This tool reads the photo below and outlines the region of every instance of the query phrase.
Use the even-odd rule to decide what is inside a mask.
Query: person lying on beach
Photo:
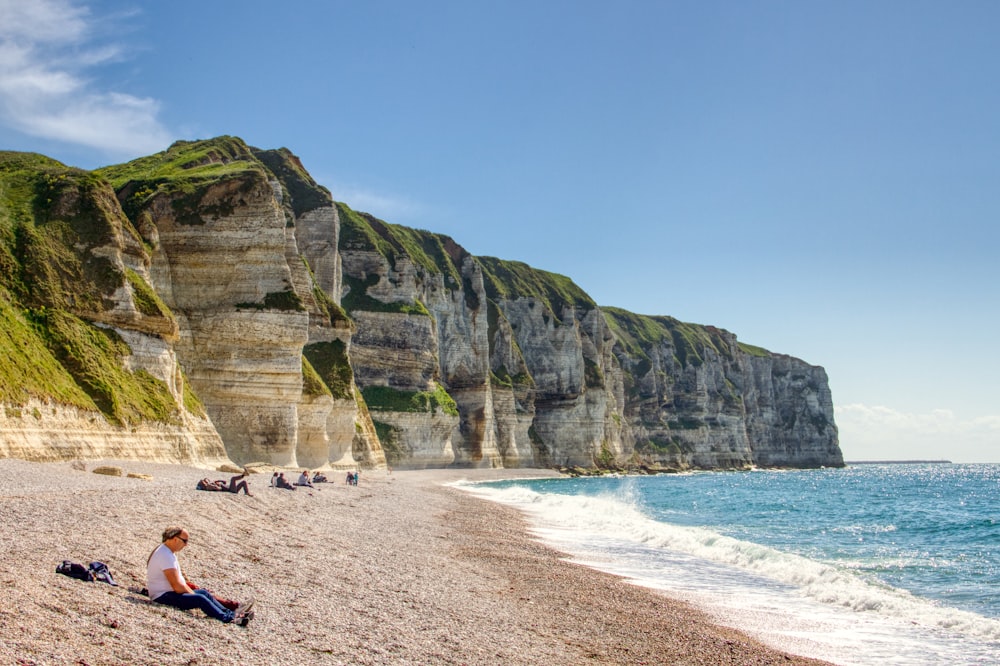
[[[309,474],[308,470],[303,470],[298,479],[295,485],[300,486],[306,486],[311,488],[315,488],[309,478]]]
[[[324,483],[328,482],[327,477],[321,472],[317,472],[313,474],[312,483]]]
[[[207,491],[227,491],[229,488],[228,484],[223,480],[217,480],[213,481],[203,477],[196,486],[196,489]]]
[[[184,528],[173,526],[164,530],[161,544],[154,549],[147,562],[147,588],[150,599],[154,602],[175,607],[183,610],[200,609],[208,616],[226,623],[236,622],[245,627],[253,617],[253,611],[243,606],[230,610],[218,602],[208,591],[201,588],[195,590],[188,585],[181,571],[177,553],[188,545],[189,534]]]
[[[253,496],[249,493],[247,480],[246,479],[248,473],[245,469],[241,474],[231,477],[227,489],[230,492],[236,494],[242,489],[247,496]]]

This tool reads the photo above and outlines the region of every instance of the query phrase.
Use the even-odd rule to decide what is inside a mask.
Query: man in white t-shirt
[[[147,563],[147,587],[150,599],[157,603],[173,606],[185,610],[197,608],[202,610],[205,614],[226,623],[236,621],[243,627],[253,618],[253,611],[241,605],[234,611],[224,608],[207,590],[199,589],[193,590],[187,583],[182,573],[176,554],[188,544],[189,533],[181,527],[169,527],[162,533],[162,542],[151,554]]]

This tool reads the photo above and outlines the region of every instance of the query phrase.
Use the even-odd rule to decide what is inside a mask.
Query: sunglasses
[[[177,538],[184,542],[186,545],[188,542],[188,538],[185,538],[181,536],[179,534],[174,538]]]

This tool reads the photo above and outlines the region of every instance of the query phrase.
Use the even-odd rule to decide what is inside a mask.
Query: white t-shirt
[[[166,592],[174,591],[172,587],[163,571],[175,568],[183,581],[179,562],[174,552],[169,549],[165,544],[161,544],[154,551],[147,565],[147,587],[150,599],[154,600]]]

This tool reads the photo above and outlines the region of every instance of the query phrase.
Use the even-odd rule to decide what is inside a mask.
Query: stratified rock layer
[[[740,344],[732,333],[660,317],[647,317],[597,305],[569,279],[517,263],[472,256],[447,237],[388,224],[340,205],[344,303],[357,327],[350,358],[360,387],[386,386],[405,394],[418,394],[442,385],[458,405],[458,432],[435,431],[431,423],[441,415],[432,408],[417,416],[381,404],[373,418],[383,425],[383,441],[391,464],[421,468],[431,461],[469,466],[646,466],[657,469],[842,466],[826,372],[800,360]]]
[[[446,236],[390,224],[336,203],[288,150],[257,150],[230,136],[199,142],[179,142],[162,153],[87,175],[34,155],[3,154],[0,169],[9,192],[34,192],[32,202],[5,201],[8,210],[34,210],[34,220],[0,216],[0,262],[13,277],[0,285],[0,316],[13,333],[0,341],[8,357],[0,378],[26,375],[24,390],[7,389],[0,454],[44,460],[72,457],[142,457],[156,460],[262,462],[291,467],[513,467],[546,466],[667,469],[739,469],[754,466],[809,467],[842,465],[827,378],[823,368],[744,344],[728,331],[599,306],[568,278],[515,262],[473,255]],[[74,351],[80,338],[102,352],[99,364]],[[46,361],[38,373],[28,372],[33,356]],[[71,432],[84,419],[94,425]]]

